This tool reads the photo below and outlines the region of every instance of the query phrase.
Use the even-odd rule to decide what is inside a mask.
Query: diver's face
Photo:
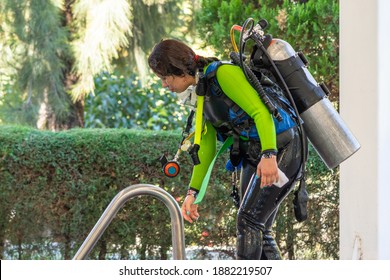
[[[194,77],[187,74],[183,74],[185,75],[178,76],[174,75],[164,76],[159,76],[162,82],[162,86],[169,89],[169,90],[173,92],[178,93],[185,91],[189,86],[195,84],[195,79]]]

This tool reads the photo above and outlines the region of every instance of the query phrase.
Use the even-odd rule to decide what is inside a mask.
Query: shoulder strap
[[[219,61],[215,61],[211,63],[210,63],[206,70],[205,75],[206,75],[208,79],[214,78],[216,74],[216,72],[219,66],[221,66],[223,64],[227,64],[227,62]]]
[[[206,70],[205,75],[207,79],[208,88],[209,90],[208,94],[212,94],[221,97],[230,110],[232,110],[236,115],[236,120],[241,119],[248,114],[243,110],[224,93],[217,80],[216,75],[218,68],[222,65],[233,65],[232,63],[226,62],[217,61],[210,64]],[[233,165],[237,167],[241,159],[241,155],[239,147],[239,139],[240,135],[243,130],[248,129],[254,124],[253,120],[249,118],[245,121],[239,126],[232,120],[228,120],[232,128],[231,135],[232,140],[231,141],[232,145],[230,151],[230,159]]]
[[[217,96],[224,94],[224,93],[219,84],[216,77],[216,73],[218,69],[221,65],[233,65],[232,63],[228,62],[219,61],[215,61],[210,64],[206,70],[205,75],[206,78],[208,82],[211,93]],[[224,101],[228,106],[230,108],[236,113],[241,109],[240,107],[225,95]]]
[[[218,67],[222,65],[224,63],[221,61],[214,61],[216,62],[212,62],[207,68],[205,74],[205,76],[209,85],[210,85],[209,89],[211,90],[211,94],[213,94],[217,96],[220,96],[223,92],[220,87],[217,80],[216,79],[216,74]]]

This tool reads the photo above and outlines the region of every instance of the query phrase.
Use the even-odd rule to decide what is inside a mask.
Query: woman
[[[237,259],[281,259],[280,253],[271,233],[271,228],[279,205],[293,188],[300,171],[302,160],[301,144],[296,117],[285,114],[290,111],[285,107],[283,121],[278,121],[274,119],[254,88],[248,83],[243,72],[239,66],[228,64],[221,64],[217,58],[209,58],[196,55],[192,49],[180,41],[174,40],[163,40],[155,46],[148,60],[150,66],[153,71],[162,81],[163,86],[176,93],[181,93],[191,86],[196,86],[202,73],[209,75],[211,68],[216,69],[210,72],[216,77],[208,80],[203,114],[205,122],[203,129],[198,156],[201,163],[194,166],[193,172],[186,197],[181,208],[184,219],[190,223],[199,218],[198,207],[194,202],[198,193],[208,168],[216,152],[216,139],[223,141],[232,135],[235,140],[230,151],[235,151],[234,156],[235,166],[240,160],[242,164],[241,181],[241,202],[237,218]],[[272,93],[276,86],[270,80],[263,77],[262,83],[266,91]],[[289,181],[283,186],[274,185],[279,179],[279,175],[284,173]]]

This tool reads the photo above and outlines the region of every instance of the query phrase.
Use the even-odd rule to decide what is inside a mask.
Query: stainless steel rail
[[[163,189],[153,185],[145,184],[136,184],[128,187],[118,193],[108,206],[74,257],[73,260],[77,260],[86,259],[89,254],[98,241],[121,207],[129,200],[136,196],[145,195],[150,195],[162,201],[166,205],[169,210],[172,226],[172,235],[173,259],[180,260],[186,259],[185,257],[184,223],[180,208],[172,196]]]

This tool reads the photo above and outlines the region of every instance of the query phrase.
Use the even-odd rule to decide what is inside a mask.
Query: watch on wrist
[[[187,196],[190,196],[188,195],[195,197],[193,198],[197,198],[198,193],[199,192],[193,189],[188,189],[187,192]]]
[[[277,153],[278,152],[272,151],[264,151],[263,153],[262,151],[261,158],[268,158],[266,159],[276,157]]]

